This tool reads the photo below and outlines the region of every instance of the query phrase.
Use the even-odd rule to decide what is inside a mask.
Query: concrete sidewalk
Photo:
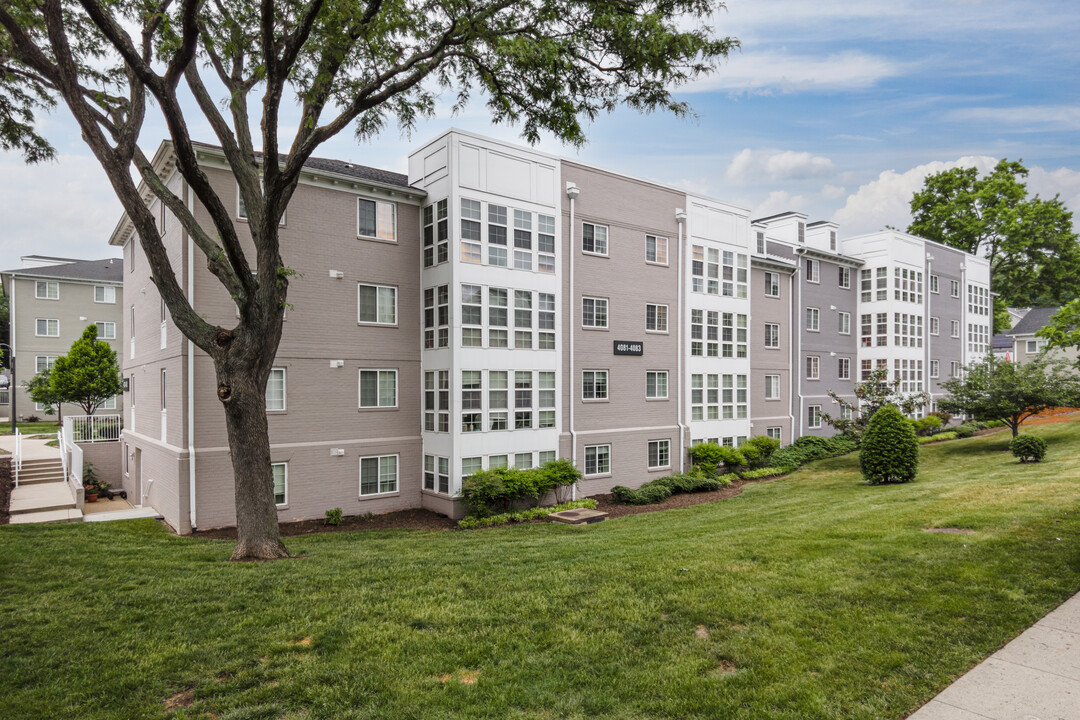
[[[907,720],[1080,720],[1080,594],[1076,594],[1006,646],[961,677]]]

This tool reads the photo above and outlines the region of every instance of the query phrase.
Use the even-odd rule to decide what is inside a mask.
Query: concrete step
[[[62,461],[58,456],[57,457],[30,459],[24,458],[21,466],[25,469],[32,469],[42,467],[62,466]]]
[[[17,514],[12,514],[10,518],[10,524],[48,523],[69,522],[81,522],[83,518],[82,512],[74,508],[67,509],[37,511]]]
[[[12,517],[21,514],[58,510],[75,509],[75,500],[66,482],[58,482],[27,485],[14,488],[11,495],[9,512]]]
[[[65,482],[63,471],[33,476],[26,476],[20,471],[18,481],[20,486],[56,482]]]

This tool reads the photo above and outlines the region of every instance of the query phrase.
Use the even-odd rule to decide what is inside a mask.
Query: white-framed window
[[[397,287],[358,283],[358,323],[369,324],[394,325],[398,322],[396,318],[397,306]]]
[[[582,327],[604,328],[608,328],[608,301],[606,298],[582,297]]]
[[[799,243],[805,243],[805,236],[806,224],[802,221],[797,222],[797,238]]]
[[[950,377],[954,378],[960,376],[960,363],[957,361],[950,361]]]
[[[286,411],[286,368],[272,368],[268,378],[265,393],[266,411]]]
[[[756,253],[762,255],[766,254],[766,244],[765,233],[762,231],[756,231]]]
[[[482,370],[461,370],[461,399],[462,421],[461,428],[462,432],[478,432],[483,429],[482,418]]]
[[[1034,340],[1027,340],[1026,343],[1026,353],[1030,354],[1034,354],[1039,352],[1038,341]]]
[[[608,227],[587,222],[582,224],[582,249],[584,253],[606,256],[608,253]]]
[[[397,370],[391,369],[359,370],[359,386],[360,408],[392,408],[397,406],[396,398],[397,382]]]
[[[533,429],[533,380],[531,371],[514,371],[515,391],[514,395],[515,413],[514,421],[515,421],[514,429]]]
[[[647,371],[646,376],[646,398],[651,399],[666,399],[668,396],[668,371]]]
[[[483,307],[482,308],[483,290],[481,286],[469,284],[461,284],[461,346],[466,347],[481,347],[482,343]]]
[[[116,339],[116,322],[101,321],[95,322],[98,332],[98,338],[104,340],[109,340]]]
[[[475,473],[482,470],[483,457],[463,457],[461,463],[461,476],[463,480],[469,477]]]
[[[448,260],[448,240],[449,236],[447,199],[443,199],[433,204],[424,207],[422,213],[423,261],[424,267],[430,267]],[[505,212],[502,220],[505,225]]]
[[[834,230],[830,230],[830,250],[834,252],[837,250],[837,232]]]
[[[538,451],[538,466],[542,466],[547,463],[557,459],[557,452],[553,450],[548,451]]]
[[[806,379],[811,380],[816,380],[820,379],[820,356],[807,356],[806,361]]]
[[[371,238],[389,241],[396,241],[396,207],[394,203],[358,198],[357,203],[357,237],[362,238]]]
[[[663,440],[652,440],[648,441],[648,469],[658,469],[670,467],[670,440],[665,439]]]
[[[393,455],[363,457],[359,458],[360,475],[359,490],[361,496],[369,496],[397,492],[398,488],[398,455]]]
[[[876,285],[876,301],[884,301],[888,299],[888,267],[880,267],[876,269],[876,277],[875,281]]]
[[[847,267],[838,267],[838,287],[842,289],[851,289],[851,269]]]
[[[766,428],[766,436],[779,442],[783,441],[782,440],[782,426],[775,426]]]
[[[599,445],[585,446],[585,475],[589,476],[609,474],[611,472],[610,465],[610,444]]]
[[[59,328],[59,319],[54,319],[36,318],[36,336],[41,337],[59,337],[60,333]]]
[[[960,282],[956,280],[951,280],[950,292],[951,298],[960,298]]]
[[[810,405],[808,408],[808,427],[812,429],[818,429],[822,427],[821,416],[821,405]]]
[[[449,285],[441,285],[436,287],[432,287],[424,289],[424,311],[423,315],[424,335],[424,349],[449,347]]]
[[[851,313],[842,311],[838,313],[838,330],[839,334],[848,335],[851,333]]]
[[[288,463],[283,462],[281,463],[272,463],[271,467],[273,479],[273,486],[275,502],[276,506],[283,506],[288,504]]]
[[[665,304],[652,304],[646,304],[646,331],[667,333],[668,329],[668,306]]]
[[[806,330],[813,332],[818,332],[820,329],[820,312],[819,308],[811,308],[806,308]]]
[[[780,348],[780,325],[776,323],[765,323],[764,326],[765,331],[764,346],[767,348]]]
[[[958,320],[951,320],[951,337],[956,338],[960,338],[960,324]]]
[[[554,274],[556,266],[555,257],[555,216],[537,214],[537,243],[538,257],[537,270],[543,273]]]
[[[54,355],[49,356],[36,356],[36,367],[35,372],[39,373],[45,370],[52,370],[58,357]]]
[[[523,453],[514,453],[514,466],[516,469],[523,470],[531,469],[533,466],[533,456],[531,452],[527,452]]]
[[[939,360],[929,360],[929,374],[930,378],[935,378],[935,379],[939,377]]]
[[[851,379],[850,358],[838,358],[838,379],[845,380]]]
[[[166,369],[160,369],[160,409],[164,412],[167,408],[167,374]]]
[[[98,407],[98,409],[111,410],[117,410],[117,400],[116,396],[112,396],[101,403]]]
[[[939,276],[935,275],[929,275],[929,288],[931,293],[938,294],[939,292]]]
[[[764,376],[765,380],[765,400],[780,400],[780,381],[781,379],[779,374],[770,374]]]
[[[582,400],[604,400],[608,399],[608,370],[582,370]]]
[[[538,393],[538,427],[542,429],[547,428],[554,428],[556,424],[555,410],[556,394],[555,371],[539,371],[537,375]]]
[[[805,265],[806,281],[812,283],[820,283],[820,278],[819,261],[817,260],[807,258]]]
[[[35,299],[59,300],[59,283],[56,281],[42,281],[40,280],[35,282]]]
[[[94,303],[116,304],[116,288],[113,286],[94,286]]]
[[[779,298],[780,296],[780,274],[775,272],[765,272],[764,274],[765,296]]]
[[[938,317],[931,316],[929,319],[929,334],[933,336],[938,336],[940,329],[940,321]]]
[[[655,264],[668,265],[668,239],[665,237],[659,237],[651,235],[646,235],[646,262]]]
[[[551,293],[545,293],[539,292],[537,296],[537,321],[539,331],[537,335],[537,348],[543,350],[555,350],[555,295]]]

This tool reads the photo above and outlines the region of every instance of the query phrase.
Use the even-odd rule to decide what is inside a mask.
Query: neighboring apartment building
[[[306,166],[280,232],[284,262],[294,270],[283,336],[266,396],[280,520],[312,519],[337,506],[347,515],[421,507],[457,516],[461,481],[480,468],[533,467],[556,457],[570,458],[585,476],[577,492],[595,494],[683,470],[690,444],[708,439],[735,447],[752,435],[770,435],[787,444],[803,433],[826,433],[811,413],[831,402],[827,390],[850,394],[864,351],[858,344],[860,248],[839,245],[836,226],[789,213],[751,224],[747,210],[678,190],[468,133],[450,130],[410,154],[408,177],[336,161],[314,159]],[[211,361],[180,336],[164,312],[131,224],[124,217],[109,242],[124,247],[126,286],[124,373],[130,394],[123,441],[125,486],[139,502],[154,505],[178,531],[229,525],[234,519],[232,472]],[[227,328],[235,323],[235,307],[168,212],[158,213],[167,250],[197,312]],[[199,162],[243,228],[244,211],[220,150],[199,146]],[[157,170],[205,223],[209,219],[175,172],[168,143],[154,156]],[[889,295],[893,266],[883,259],[882,291]],[[888,363],[887,342],[874,349]]]
[[[1038,331],[1050,324],[1052,318],[1061,308],[1057,307],[1030,308],[1012,328],[1004,333],[1005,337],[1011,340],[1010,359],[1017,362],[1025,363],[1030,362],[1041,353],[1046,352],[1047,340],[1036,335]],[[1064,349],[1056,348],[1049,351],[1048,355],[1051,360],[1062,361],[1075,364],[1080,356],[1080,352],[1075,348]]]
[[[52,368],[57,357],[65,355],[89,324],[97,324],[99,339],[106,341],[119,355],[123,300],[122,262],[118,259],[84,260],[31,255],[22,258],[23,268],[0,272],[4,292],[9,301],[10,344],[14,353],[16,387],[10,388],[10,395],[14,396],[16,414],[21,421],[34,415],[46,419],[46,408],[32,401],[22,385],[43,369]],[[121,413],[122,397],[117,396],[104,404],[98,412],[104,414]],[[66,404],[61,409],[64,415],[81,415],[84,411],[78,406]],[[10,404],[2,410],[10,411]]]

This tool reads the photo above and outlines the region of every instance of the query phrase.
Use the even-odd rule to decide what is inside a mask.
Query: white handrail
[[[18,488],[19,471],[21,470],[22,456],[22,436],[21,431],[16,428],[15,433],[15,443],[13,456],[14,478],[14,486]]]
[[[66,416],[64,424],[69,433],[69,440],[73,443],[104,442],[119,441],[122,422],[121,415],[94,415],[92,416]]]
[[[57,432],[58,447],[60,451],[65,482],[69,479],[69,464],[67,450],[67,446],[65,442],[65,434],[63,428],[60,428]]]

